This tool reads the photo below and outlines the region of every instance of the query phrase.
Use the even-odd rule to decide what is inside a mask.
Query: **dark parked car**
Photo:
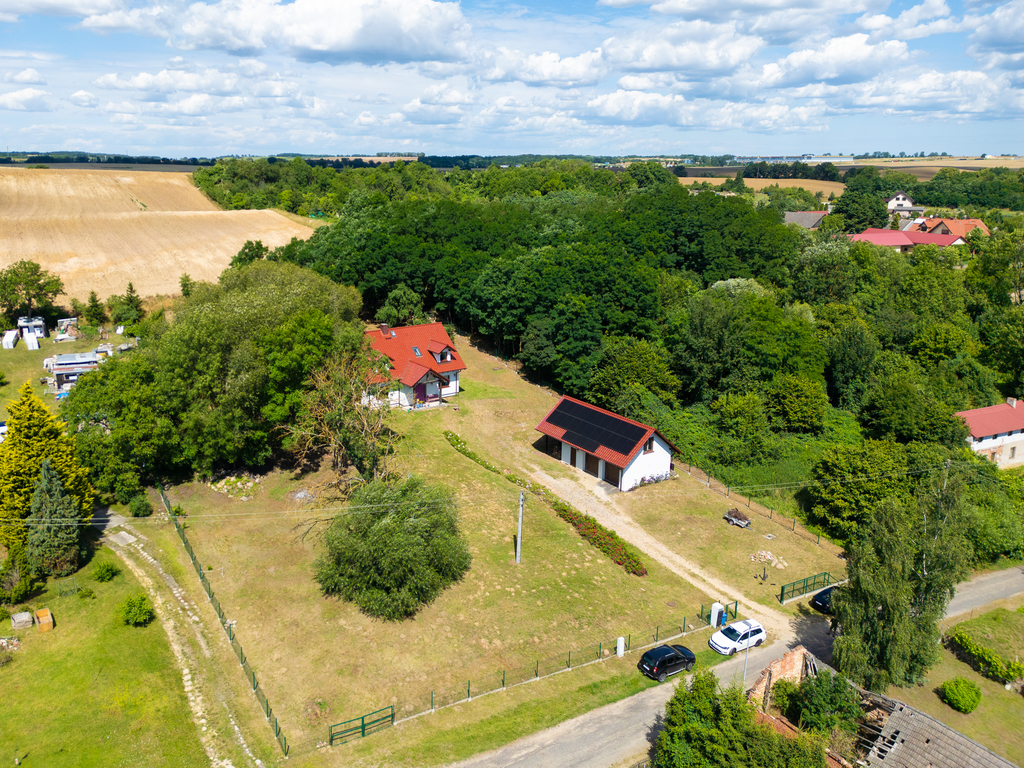
[[[690,671],[695,663],[695,654],[686,647],[678,645],[663,645],[645,652],[636,666],[644,675],[663,683],[667,677],[683,671]]]
[[[832,600],[833,593],[837,588],[835,585],[819,592],[813,596],[810,602],[811,607],[826,615],[833,615]]]

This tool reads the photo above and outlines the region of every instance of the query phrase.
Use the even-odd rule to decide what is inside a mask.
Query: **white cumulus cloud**
[[[699,73],[731,71],[748,60],[765,44],[759,37],[739,33],[736,23],[714,24],[699,21],[695,22],[678,22],[662,28],[642,31],[627,37],[614,37],[605,41],[602,46],[609,62],[628,71],[654,72],[659,71],[678,71],[684,77]]]
[[[573,87],[594,84],[602,78],[607,66],[602,62],[602,49],[591,50],[572,57],[562,57],[557,53],[548,51],[531,54],[500,47],[491,60],[488,68],[482,75],[483,79],[491,81],[519,81],[528,85],[541,86]]]
[[[908,58],[908,49],[906,43],[899,41],[886,41],[875,44],[871,43],[867,34],[859,33],[845,37],[833,38],[820,48],[795,51],[779,61],[764,65],[757,85],[764,87],[797,86],[816,81],[826,81],[839,83],[852,82],[869,78]]]
[[[142,72],[126,79],[117,74],[106,74],[95,80],[93,84],[99,87],[120,90],[131,90],[167,94],[181,91],[188,92],[201,92],[221,94],[228,94],[237,92],[240,78],[237,74],[222,72],[216,69],[211,68],[200,72],[192,72],[178,69],[172,70],[165,69],[155,74]]]
[[[39,112],[50,111],[52,108],[47,99],[49,92],[33,88],[28,88],[0,95],[0,109],[19,111]]]
[[[79,90],[72,94],[69,100],[74,104],[81,107],[94,107],[98,105],[98,100],[96,96],[90,92],[83,90]]]
[[[39,72],[32,68],[28,68],[16,73],[5,73],[4,82],[11,82],[20,84],[35,85],[46,85],[46,79],[41,76]]]
[[[457,3],[432,0],[352,0],[342,3],[331,0],[296,0],[290,4],[273,0],[221,0],[213,3],[193,2],[184,9],[167,5],[115,10],[86,17],[82,26],[97,31],[135,31],[162,37],[180,49],[214,49],[253,55],[271,49],[280,49],[301,60],[337,63],[356,61],[371,63],[455,60],[463,56],[471,30]]]

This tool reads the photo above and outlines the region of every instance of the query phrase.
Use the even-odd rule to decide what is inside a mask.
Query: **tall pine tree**
[[[86,322],[90,325],[98,326],[106,322],[107,318],[106,308],[103,303],[99,299],[96,291],[90,291],[87,305],[84,311],[84,315]]]
[[[65,424],[49,412],[41,400],[34,393],[28,383],[19,388],[19,399],[8,404],[8,436],[0,446],[0,545],[27,544],[27,530],[23,521],[30,515],[33,496],[44,459],[50,460],[67,493],[76,503],[82,519],[86,522],[92,518],[94,491],[89,483],[87,471],[78,463],[74,442],[65,432]]]
[[[82,515],[75,500],[68,495],[50,459],[46,458],[42,461],[40,473],[32,499],[28,529],[27,556],[34,571],[40,575],[65,576],[77,571]]]

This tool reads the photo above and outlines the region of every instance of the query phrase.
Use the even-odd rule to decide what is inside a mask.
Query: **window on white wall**
[[[1016,447],[1011,447],[1010,449],[1009,456],[1010,460],[1015,458]]]
[[[654,443],[655,441],[653,436],[646,441],[644,448],[644,453],[652,453],[654,450]]]

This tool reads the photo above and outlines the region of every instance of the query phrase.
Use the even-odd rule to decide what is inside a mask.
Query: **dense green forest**
[[[967,451],[958,410],[989,405],[1024,391],[1024,309],[1010,299],[1024,288],[1024,231],[1002,227],[962,248],[917,247],[910,255],[784,224],[779,208],[710,192],[692,194],[657,164],[637,164],[619,175],[567,160],[528,167],[442,173],[416,163],[376,169],[312,169],[300,160],[277,164],[232,160],[195,172],[196,182],[216,200],[246,205],[331,199],[339,215],[308,238],[272,251],[249,242],[216,286],[194,286],[169,326],[155,321],[139,354],[84,378],[64,406],[65,419],[92,427],[83,441],[83,462],[109,477],[97,487],[113,492],[119,465],[137,478],[270,463],[286,449],[279,427],[292,417],[309,368],[384,310],[389,318],[435,316],[520,364],[529,378],[657,426],[677,445],[682,459],[800,516],[841,542],[852,539],[879,498],[913,499],[942,472],[959,476],[975,561],[1024,555],[1024,531],[1018,482]],[[278,297],[281,269],[320,298]],[[269,303],[294,308],[250,316],[239,314]],[[132,430],[145,428],[146,440],[132,441]],[[327,286],[351,286],[336,298]],[[108,404],[110,386],[124,403]]]

